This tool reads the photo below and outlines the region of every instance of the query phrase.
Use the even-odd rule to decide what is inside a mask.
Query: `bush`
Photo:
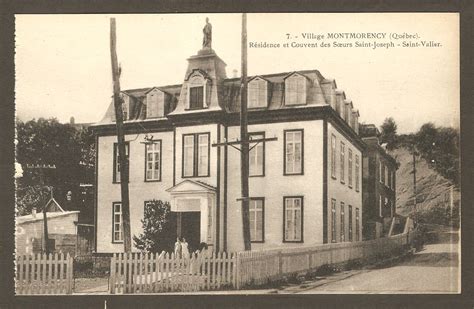
[[[174,220],[171,219],[171,214],[170,205],[168,202],[164,202],[160,200],[153,200],[145,205],[144,218],[141,220],[143,228],[143,232],[138,237],[134,235],[133,238],[135,245],[139,250],[156,253],[160,253],[163,251],[173,251],[174,235],[171,231],[176,231]]]

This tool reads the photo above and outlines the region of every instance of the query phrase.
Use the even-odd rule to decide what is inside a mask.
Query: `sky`
[[[318,14],[247,14],[248,42],[281,44],[288,43],[328,43],[332,47],[267,48],[248,48],[248,75],[252,75],[318,69],[324,77],[335,79],[339,89],[343,89],[360,113],[360,121],[380,126],[387,117],[393,117],[398,125],[398,133],[416,132],[423,123],[430,122],[444,126],[459,126],[459,16],[455,13],[347,13]],[[77,123],[97,122],[102,118],[111,100],[112,84],[109,37],[110,17],[115,17],[117,25],[117,54],[122,67],[121,90],[182,83],[187,67],[187,58],[196,54],[202,44],[202,29],[208,16],[213,28],[212,48],[227,63],[227,77],[232,77],[235,69],[240,73],[241,14],[176,14],[90,15],[16,15],[16,116],[24,121],[41,117],[48,118],[53,117],[67,123],[72,115]],[[328,33],[378,33],[419,35],[414,39],[392,39],[393,43],[431,41],[440,43],[440,47],[417,47],[369,48],[355,47],[356,41],[374,42],[374,39],[327,39]],[[301,33],[325,34],[325,40],[303,39]],[[333,47],[333,42],[352,43],[354,47]],[[389,43],[390,39],[378,39],[378,43]]]

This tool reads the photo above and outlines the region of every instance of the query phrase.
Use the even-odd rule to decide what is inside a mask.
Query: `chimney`
[[[33,218],[36,218],[36,207],[33,207],[32,209],[32,213],[31,213]]]
[[[70,124],[73,125],[75,124],[75,118],[74,117],[70,117]]]
[[[238,70],[234,69],[233,72],[233,78],[237,78],[238,76]]]

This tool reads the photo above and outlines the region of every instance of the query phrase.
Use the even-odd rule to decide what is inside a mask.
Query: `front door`
[[[199,248],[200,240],[200,212],[182,212],[178,214],[182,215],[181,216],[180,232],[177,233],[185,238],[188,243],[189,251],[191,253],[195,251]]]

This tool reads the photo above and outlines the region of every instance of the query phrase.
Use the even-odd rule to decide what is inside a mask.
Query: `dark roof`
[[[254,77],[259,77],[269,82],[269,98],[266,110],[285,109],[292,109],[299,106],[287,106],[284,104],[285,84],[285,78],[296,73],[306,77],[309,81],[307,90],[308,92],[306,106],[323,105],[330,104],[329,98],[340,91],[336,89],[336,85],[334,80],[324,78],[318,70],[300,70],[302,71],[285,72],[269,74],[260,74],[247,77],[250,82]],[[176,85],[156,86],[146,88],[130,89],[122,91],[130,97],[130,116],[128,121],[140,121],[146,119],[146,93],[151,89],[156,88],[161,90],[168,94],[165,104],[165,114],[172,112],[176,107],[181,92],[182,84],[174,84]],[[219,97],[218,101],[221,109],[228,113],[238,113],[240,110],[240,78],[225,78],[220,86]],[[103,118],[97,125],[100,125],[113,123],[115,115],[113,103],[111,102]]]

